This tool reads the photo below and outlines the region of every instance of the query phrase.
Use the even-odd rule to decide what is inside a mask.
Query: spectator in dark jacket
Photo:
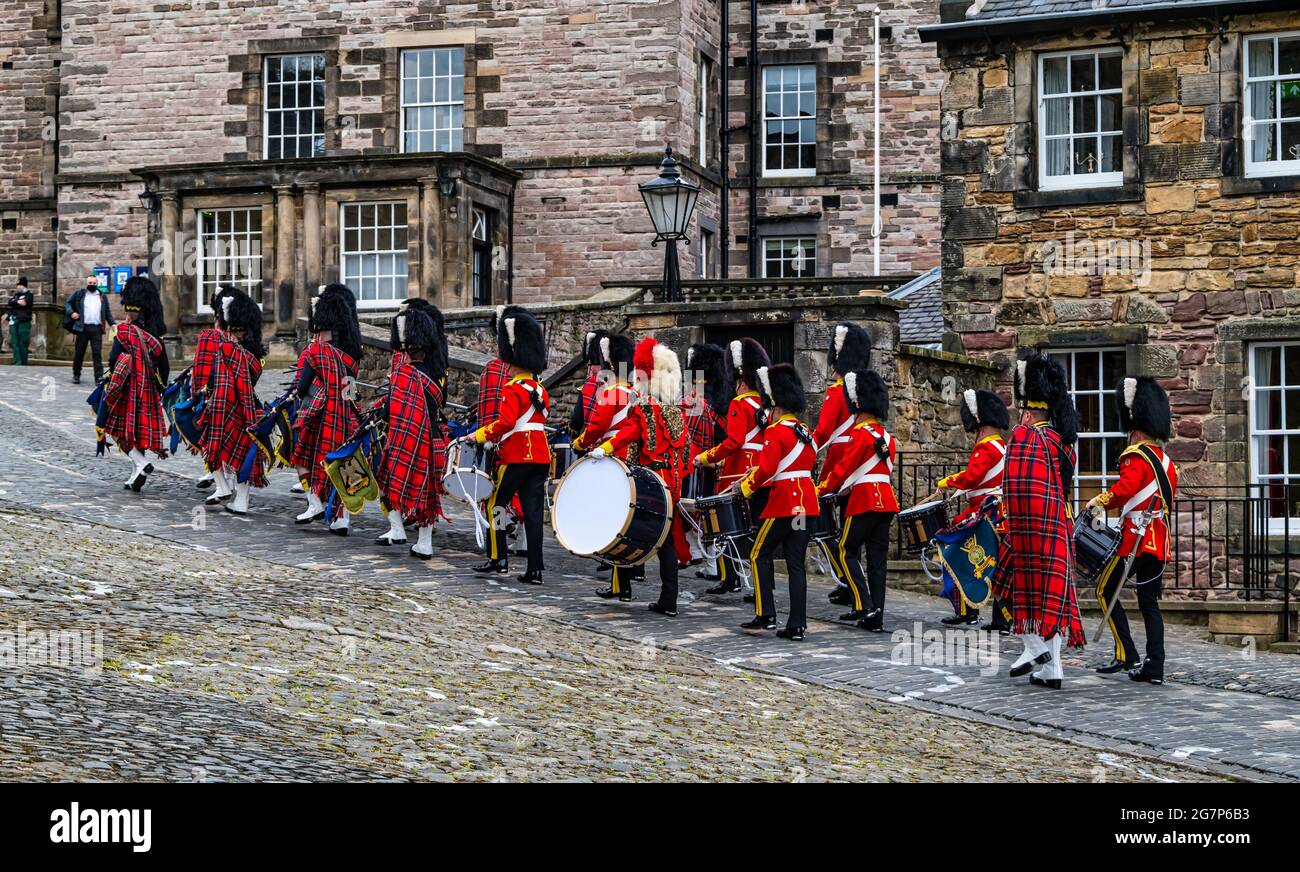
[[[65,305],[65,318],[71,322],[71,330],[75,335],[73,370],[73,384],[80,384],[80,378],[87,346],[91,349],[96,382],[103,378],[102,343],[105,331],[115,323],[107,296],[99,290],[97,275],[87,275],[87,285],[70,296]]]
[[[26,277],[19,277],[15,289],[8,302],[8,315],[10,342],[14,365],[24,366],[28,364],[28,353],[33,315],[34,295],[28,290]]]

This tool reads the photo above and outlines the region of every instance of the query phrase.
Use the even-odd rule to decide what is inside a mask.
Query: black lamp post
[[[143,208],[149,213],[158,211],[160,200],[159,195],[147,186],[139,195],[139,199]]]
[[[670,145],[661,164],[659,176],[638,186],[650,215],[656,234],[652,246],[661,241],[668,243],[666,247],[662,299],[667,302],[680,302],[682,298],[677,252],[677,241],[686,238],[691,216],[701,189],[698,185],[683,180]]]

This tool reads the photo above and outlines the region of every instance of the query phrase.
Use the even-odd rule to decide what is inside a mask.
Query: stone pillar
[[[305,281],[304,286],[296,289],[294,300],[294,318],[306,317],[308,313],[308,301],[322,281],[323,267],[321,189],[319,183],[308,183],[303,186],[303,249]]]
[[[273,189],[275,198],[275,232],[276,241],[274,274],[275,292],[274,311],[276,335],[289,335],[295,331],[294,312],[294,199],[292,185],[275,185]]]
[[[442,242],[441,249],[443,261],[441,271],[443,285],[442,296],[450,306],[465,307],[470,305],[472,292],[472,276],[470,264],[471,245],[470,238],[472,203],[466,182],[456,174],[456,192],[442,211]]]
[[[420,236],[419,244],[420,272],[420,295],[442,307],[451,305],[442,286],[442,271],[443,254],[441,246],[443,234],[442,219],[442,200],[436,177],[420,177],[420,214],[419,218]]]
[[[164,313],[165,328],[167,336],[179,336],[181,332],[181,269],[185,253],[180,247],[180,220],[179,197],[175,191],[159,191],[161,217],[160,222],[160,247],[158,251],[162,256],[162,275],[154,278],[159,281]]]

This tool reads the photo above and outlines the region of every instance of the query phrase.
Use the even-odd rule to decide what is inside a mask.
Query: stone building
[[[942,103],[943,302],[948,330],[944,347],[1006,364],[1018,345],[1045,345],[1067,364],[1082,422],[1078,496],[1085,498],[1111,479],[1124,439],[1112,410],[1111,391],[1126,372],[1156,376],[1170,392],[1176,431],[1167,448],[1182,470],[1182,490],[1207,497],[1179,529],[1191,541],[1217,520],[1220,539],[1189,558],[1214,570],[1229,563],[1249,576],[1249,559],[1300,547],[1300,411],[1300,10],[1294,3],[1125,0],[943,0],[940,24],[922,28],[922,39],[937,42],[945,75]]]
[[[449,306],[584,298],[610,278],[654,279],[663,263],[635,185],[652,177],[666,143],[674,144],[688,177],[704,188],[681,268],[689,276],[745,277],[860,276],[872,270],[872,17],[845,0],[613,0],[456,4],[422,0],[326,2],[121,4],[100,0],[13,0],[0,15],[0,285],[26,273],[48,315],[92,266],[149,269],[166,286],[170,330],[185,335],[208,316],[205,301],[215,283],[232,278],[260,295],[277,333],[285,337],[316,283],[338,278],[356,286],[365,307],[381,310],[416,292]],[[881,272],[928,270],[938,261],[938,60],[933,47],[921,44],[916,26],[933,17],[933,2],[899,0],[882,17]],[[36,346],[53,355],[59,331],[37,329]]]

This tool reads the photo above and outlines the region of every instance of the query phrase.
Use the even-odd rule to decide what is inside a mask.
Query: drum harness
[[[1135,529],[1135,540],[1131,552],[1125,559],[1122,573],[1111,596],[1101,620],[1093,635],[1092,642],[1097,643],[1107,626],[1148,528],[1157,517],[1157,509],[1150,503],[1157,495],[1160,503],[1158,514],[1168,521],[1172,503],[1173,488],[1168,476],[1169,457],[1157,458],[1150,445],[1139,445],[1138,452],[1150,466],[1154,475],[1153,481],[1128,500],[1121,511],[1119,520],[1121,533],[1125,519],[1132,516]],[[1147,504],[1146,509],[1138,510],[1137,506]],[[1106,522],[1094,519],[1094,524]]]

